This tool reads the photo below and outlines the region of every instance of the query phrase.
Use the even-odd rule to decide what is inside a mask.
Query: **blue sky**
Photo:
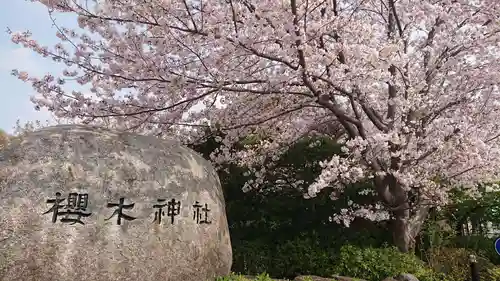
[[[47,8],[41,4],[28,1],[18,0],[9,0],[7,5],[3,5],[0,11],[0,83],[1,87],[0,94],[0,128],[8,132],[12,132],[18,118],[22,122],[38,120],[45,122],[45,120],[53,121],[52,116],[46,111],[35,111],[34,106],[30,100],[30,96],[37,94],[30,85],[18,79],[10,74],[11,70],[15,68],[26,71],[37,76],[47,73],[57,73],[63,70],[61,66],[49,59],[40,56],[11,42],[10,37],[7,33],[7,27],[14,31],[22,31],[29,30],[33,33],[33,38],[45,45],[52,46],[59,41],[55,36],[55,30],[47,13]],[[76,27],[76,18],[72,15],[56,15],[57,24],[67,27]]]

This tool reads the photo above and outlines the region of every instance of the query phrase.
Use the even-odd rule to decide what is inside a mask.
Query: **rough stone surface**
[[[419,281],[414,275],[410,274],[403,274],[396,276],[394,279],[398,281]]]
[[[0,281],[119,281],[128,280],[155,281],[201,281],[229,274],[232,260],[232,255],[223,195],[217,175],[209,163],[192,151],[173,141],[76,125],[63,125],[43,129],[12,140],[10,144],[0,151]],[[45,213],[53,206],[46,201],[54,198],[59,191],[63,200],[59,205],[69,205],[69,193],[88,194],[88,205],[86,210],[91,216],[80,218],[84,224],[61,222],[64,216],[58,216],[56,223],[52,222],[53,212]],[[181,202],[180,210],[172,225],[166,206],[160,225],[155,218],[157,199],[176,200]],[[192,205],[197,202],[209,205],[208,220],[212,224],[197,224],[193,217],[195,209]],[[130,209],[123,209],[123,214],[137,218],[133,221],[122,218],[121,225],[117,224],[117,215],[112,216],[117,207],[108,207],[107,203],[117,203],[124,197],[124,204],[136,204]],[[202,210],[201,221],[205,218]]]

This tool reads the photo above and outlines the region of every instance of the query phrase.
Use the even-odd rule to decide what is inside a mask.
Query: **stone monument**
[[[174,141],[77,125],[60,125],[39,130],[11,140],[9,145],[0,150],[0,281],[204,281],[230,273],[232,254],[223,195],[218,177],[211,165],[194,152]]]

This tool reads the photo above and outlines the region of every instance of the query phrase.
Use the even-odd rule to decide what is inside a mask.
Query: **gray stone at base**
[[[119,281],[130,280],[153,281],[200,281],[229,274],[232,260],[232,255],[223,195],[218,177],[211,165],[197,154],[174,141],[111,131],[84,126],[62,125],[43,129],[12,140],[10,144],[0,151],[0,281]],[[156,204],[166,204],[173,199],[181,203],[177,211],[164,207],[160,224]],[[108,203],[120,203],[120,197],[123,204],[134,206],[121,211],[132,221],[122,217],[118,226],[118,206]],[[55,216],[49,199],[54,199],[59,191],[62,206]],[[210,224],[200,224],[205,218],[205,212],[192,206],[196,203],[211,210],[206,212]],[[68,211],[90,213],[88,217],[70,214],[66,217],[63,212]],[[168,214],[175,214],[173,224]]]
[[[398,281],[419,281],[418,278],[411,274],[401,274],[397,276],[394,279]]]

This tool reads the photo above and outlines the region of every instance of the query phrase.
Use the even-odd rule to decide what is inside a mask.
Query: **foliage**
[[[474,194],[468,193],[463,189],[455,189],[449,194],[452,199],[452,203],[447,206],[440,212],[433,212],[420,236],[423,243],[421,246],[421,257],[426,259],[424,252],[431,248],[447,247],[450,248],[464,248],[472,251],[496,264],[500,264],[500,256],[495,252],[494,245],[495,236],[490,236],[492,231],[500,226],[500,194],[497,184],[483,184]]]
[[[9,140],[9,136],[6,132],[1,129],[0,130],[0,148],[4,147],[6,144],[7,146],[7,144]]]
[[[487,259],[479,256],[474,252],[470,250],[462,248],[453,248],[437,247],[429,250],[428,255],[429,255],[428,262],[429,266],[437,271],[445,274],[452,280],[467,280],[470,276],[469,256],[473,255],[477,256],[477,263],[480,269],[481,275],[486,280],[488,280],[488,271],[495,266]]]
[[[333,270],[340,275],[360,278],[372,281],[378,281],[388,277],[395,276],[404,273],[409,273],[413,274],[422,281],[428,281],[447,280],[444,275],[438,273],[426,267],[424,263],[414,255],[399,252],[397,248],[392,247],[376,248],[363,248],[347,245],[341,248],[339,260],[335,264]]]
[[[233,271],[253,275],[266,271],[273,277],[293,277],[300,274],[311,274],[325,276],[333,274],[331,267],[343,244],[350,243],[357,245],[379,246],[386,241],[386,226],[382,223],[376,224],[366,220],[358,219],[354,221],[349,229],[330,220],[330,216],[338,210],[353,204],[366,204],[373,201],[372,195],[364,193],[370,183],[352,185],[342,197],[332,202],[326,193],[305,201],[303,194],[306,190],[287,185],[286,179],[311,183],[321,170],[316,163],[332,153],[341,153],[338,145],[327,138],[304,138],[285,153],[277,162],[276,169],[265,174],[267,181],[280,183],[258,190],[254,190],[244,193],[241,189],[248,176],[244,175],[246,169],[232,165],[227,165],[227,170],[220,170],[219,174],[225,196],[226,207],[233,248]],[[210,136],[205,142],[191,147],[206,157],[219,146]]]
[[[459,248],[464,248],[470,250],[487,259],[496,265],[500,265],[500,257],[496,251],[494,245],[496,239],[478,235],[472,236],[458,236],[453,239],[449,242],[450,247]]]
[[[488,271],[489,281],[500,281],[500,267],[494,267],[490,269],[488,269]]]
[[[302,233],[294,238],[289,238],[286,240],[281,240],[279,235],[274,240],[269,235],[261,240],[239,241],[233,244],[233,271],[253,275],[264,270],[274,277],[283,277],[292,278],[298,275],[311,274],[311,275],[330,276],[335,273],[331,266],[336,262],[341,245],[349,238],[341,236],[340,231],[332,232],[330,237],[326,229],[319,233]],[[359,234],[363,237],[367,237],[367,235]],[[350,234],[351,239],[355,234]]]
[[[479,224],[488,222],[496,226],[500,226],[500,189],[497,183],[491,183],[487,184],[483,184],[473,193],[467,192],[467,190],[455,188],[450,194],[452,199],[452,204],[449,205],[447,215],[450,221],[453,221],[457,223],[464,223],[468,221],[475,223],[477,228]],[[480,232],[482,229],[476,229],[476,233]]]
[[[386,241],[387,226],[383,224],[375,224],[360,220],[355,221],[350,229],[329,222],[328,217],[337,210],[346,207],[350,202],[369,202],[370,198],[359,193],[366,188],[362,185],[354,185],[338,200],[331,202],[326,193],[304,201],[300,189],[288,188],[272,193],[272,187],[260,190],[243,193],[239,187],[245,182],[244,169],[232,165],[225,171],[219,171],[220,176],[226,198],[226,205],[233,246],[233,271],[253,275],[266,271],[273,277],[293,277],[300,274],[310,274],[322,276],[330,276],[335,274],[342,246],[350,243],[358,248],[369,246],[379,247]],[[296,179],[301,179],[307,182],[312,180],[319,171],[311,164],[323,157],[328,150],[335,151],[336,145],[324,139],[322,145],[311,148],[309,144],[317,141],[314,139],[303,139],[280,159],[278,169],[282,175],[288,174]],[[422,236],[426,236],[427,245],[422,250],[449,244],[454,238],[453,230],[446,232],[437,222],[447,217],[441,212],[433,212]],[[440,280],[440,276],[417,260],[410,259],[410,266],[414,261],[418,266],[400,268],[398,264],[371,269],[382,276],[394,272],[398,269],[410,271],[424,280]],[[204,146],[195,147],[195,149],[206,156],[216,147],[216,143],[206,142]],[[280,173],[268,173],[267,177],[279,177]],[[365,278],[364,271],[360,269],[360,278]],[[397,255],[392,259],[399,261],[404,260]],[[378,258],[373,258],[374,263],[378,264]]]
[[[417,243],[415,251],[417,256],[419,256],[422,260],[427,261],[428,256],[427,253],[429,250],[438,247],[446,247],[451,245],[453,240],[457,237],[453,225],[450,225],[450,221],[446,220],[447,216],[447,213],[442,211],[432,210],[427,220],[426,221],[422,230],[419,234]]]
[[[288,192],[264,194],[257,192],[244,193],[235,186],[223,185],[226,192],[226,205],[233,250],[233,271],[249,274],[255,274],[265,271],[276,277],[292,277],[298,274],[312,274],[326,276],[332,273],[330,269],[342,245],[349,242],[358,245],[367,245],[378,246],[387,241],[385,224],[377,224],[361,219],[355,220],[349,229],[328,220],[335,207],[342,207],[343,200],[337,200],[334,205],[325,194],[306,201],[298,192]],[[353,194],[351,199],[358,200]],[[253,206],[251,209],[245,206]]]

